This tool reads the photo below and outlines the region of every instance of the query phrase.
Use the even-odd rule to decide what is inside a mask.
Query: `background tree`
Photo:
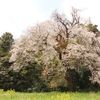
[[[98,25],[88,24],[87,26],[88,30],[95,33],[97,38],[99,35],[100,37],[100,32],[98,28]]]
[[[13,42],[14,38],[13,40],[13,35],[11,33],[7,32],[5,32],[0,38],[0,88],[7,89],[9,89],[10,83],[10,78],[8,72],[8,68],[10,67],[11,63],[9,63],[9,59],[11,55],[9,52],[12,46]]]
[[[13,41],[13,35],[11,33],[7,32],[6,32],[1,36],[0,41],[0,47],[3,52],[5,52],[9,51],[12,45]]]

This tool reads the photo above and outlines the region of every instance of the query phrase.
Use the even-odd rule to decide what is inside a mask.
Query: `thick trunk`
[[[69,68],[66,72],[66,77],[68,85],[69,86],[67,86],[69,91],[74,91],[74,87],[71,75]]]
[[[62,60],[62,55],[63,54],[59,53],[59,59]]]

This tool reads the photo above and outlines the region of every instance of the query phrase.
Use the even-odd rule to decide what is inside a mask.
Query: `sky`
[[[99,12],[100,6],[99,0],[0,0],[0,37],[3,33],[8,32],[9,32],[13,34],[14,38],[19,38],[21,34],[25,34],[25,30],[26,31],[28,27],[33,26],[38,22],[41,22],[50,19],[50,17],[52,13],[52,11],[56,9],[61,13],[65,13],[67,17],[68,16],[69,16],[71,11],[71,7],[78,8],[76,9],[81,9],[81,15],[85,17],[86,18],[91,18],[92,22],[98,25],[99,28],[100,26],[100,16]]]

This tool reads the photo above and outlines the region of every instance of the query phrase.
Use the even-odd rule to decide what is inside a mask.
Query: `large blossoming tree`
[[[89,82],[88,85],[92,83],[96,83],[100,84],[100,55],[100,37],[97,37],[97,34],[99,34],[99,30],[95,33],[90,30],[87,26],[90,25],[90,21],[83,21],[81,17],[78,14],[78,10],[73,8],[72,9],[72,14],[71,12],[72,19],[71,21],[67,19],[65,15],[64,14],[60,14],[56,11],[53,12],[52,17],[54,19],[39,23],[27,29],[26,34],[22,36],[17,40],[13,46],[13,49],[11,50],[12,56],[11,54],[10,62],[13,62],[12,67],[11,65],[10,70],[12,69],[21,73],[20,75],[26,80],[29,80],[25,82],[29,85],[31,84],[33,88],[37,86],[40,90],[44,87],[56,89],[59,87],[62,89],[62,87],[69,87],[70,91],[77,87],[78,84],[79,88],[83,87],[85,82]],[[41,87],[38,87],[41,85],[36,83],[40,83],[40,81],[43,81]],[[27,77],[29,78],[24,78]]]

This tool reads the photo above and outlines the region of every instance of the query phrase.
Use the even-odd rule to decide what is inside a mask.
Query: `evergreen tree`
[[[11,89],[9,87],[10,83],[8,82],[10,82],[10,78],[8,72],[8,68],[10,67],[11,63],[9,63],[10,54],[9,51],[11,49],[13,41],[13,35],[11,33],[5,32],[0,38],[0,88],[7,89]]]
[[[4,52],[8,52],[10,49],[12,45],[13,41],[13,35],[11,33],[7,32],[6,32],[1,36],[0,41],[0,50],[2,50]]]

